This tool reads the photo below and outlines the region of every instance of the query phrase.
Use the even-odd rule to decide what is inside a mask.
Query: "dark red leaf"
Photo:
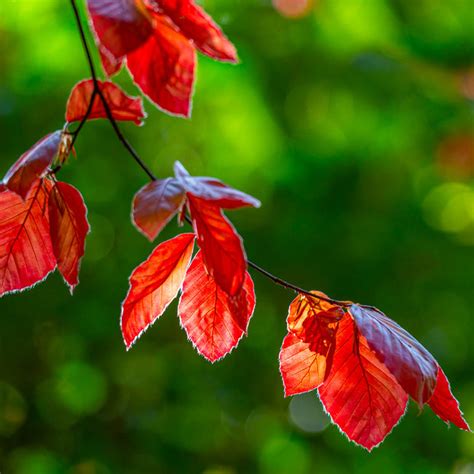
[[[4,183],[7,188],[21,196],[25,200],[30,190],[39,177],[44,174],[58,153],[61,142],[62,131],[57,131],[43,138],[21,156],[7,172],[4,178]]]
[[[0,193],[0,296],[10,292],[23,290],[30,287],[44,279],[56,266],[56,260],[54,256],[50,235],[47,207],[48,194],[51,188],[51,183],[46,180],[37,180],[33,185],[31,191],[25,200],[13,192],[6,190]]]
[[[238,294],[243,286],[247,264],[246,258],[241,239],[232,225],[225,217],[218,206],[188,194],[188,204],[199,246],[202,251],[202,256],[207,270],[221,288],[231,296]]]
[[[195,50],[188,40],[173,28],[165,17],[155,17],[156,26],[155,31],[141,47],[127,55],[127,65],[135,83],[149,99],[159,107],[172,114],[189,117],[191,109],[191,100],[193,89],[196,60]]]
[[[437,415],[440,418],[448,424],[451,422],[460,428],[467,431],[471,431],[469,426],[463,417],[463,415],[459,407],[459,403],[453,395],[451,391],[449,383],[442,369],[438,365],[438,373],[436,387],[431,398],[428,403],[431,408]]]
[[[387,368],[370,349],[366,339],[359,334],[350,315],[346,314],[340,322],[336,337],[336,346],[331,370],[326,380],[318,389],[321,401],[335,424],[354,442],[370,450],[382,442],[403,415],[408,401],[408,396]]]
[[[168,179],[154,181],[146,185],[138,191],[134,198],[133,202],[132,213],[133,221],[138,230],[144,234],[149,240],[153,241],[161,231],[179,210],[183,205],[185,197],[184,190],[177,180],[173,178],[166,178]]]
[[[163,314],[167,307],[176,296],[183,282],[192,255],[194,240],[194,234],[189,233],[180,235],[157,246],[148,259],[134,270],[130,278],[130,287],[126,298],[122,305],[121,326],[123,337],[128,350],[141,334]]]
[[[59,271],[70,288],[71,294],[79,281],[78,277],[81,260],[84,254],[85,246],[85,239],[90,229],[87,219],[87,210],[80,192],[75,188],[67,183],[57,182],[50,193],[49,200],[49,215],[51,239]]]
[[[226,37],[220,28],[202,8],[196,5],[194,1],[190,0],[151,0],[150,2],[157,10],[162,12],[170,18],[184,36],[192,40],[196,47],[203,53],[217,60],[233,62],[237,62],[237,54],[234,46]]]
[[[109,81],[99,81],[99,86],[108,104],[114,118],[118,121],[131,121],[140,126],[146,117],[141,98],[136,98],[128,96],[120,87]],[[67,103],[66,114],[66,121],[71,122],[80,121],[86,116],[91,97],[94,89],[94,83],[92,79],[88,79],[80,82],[75,85],[71,93]],[[93,119],[108,118],[107,114],[100,97],[96,94],[92,108],[89,115],[89,119]]]
[[[212,277],[207,272],[203,263],[202,252],[198,252],[187,272],[183,287],[183,292],[179,303],[178,312],[181,323],[187,334],[199,353],[211,362],[215,362],[226,355],[237,345],[241,338],[247,331],[249,322],[254,310],[255,304],[254,286],[250,275],[246,272],[243,286],[237,295],[231,296],[220,288]]]
[[[421,406],[429,400],[435,388],[438,370],[437,363],[430,353],[412,336],[406,331],[380,311],[357,305],[352,305],[350,311],[361,334],[366,338],[370,348],[376,353],[378,358],[386,366],[409,395]]]
[[[249,206],[260,207],[261,202],[249,195],[228,186],[217,179],[206,177],[195,177],[190,175],[180,162],[176,162],[174,167],[176,177],[179,181],[187,193],[191,194],[196,197],[209,201],[221,208],[232,209]]]
[[[152,33],[152,26],[144,8],[138,9],[138,3],[134,0],[87,0],[87,4],[94,31],[99,44],[109,52],[117,60],[136,49],[144,43]]]

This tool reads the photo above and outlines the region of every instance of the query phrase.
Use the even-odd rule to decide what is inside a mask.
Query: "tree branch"
[[[71,0],[71,4],[74,12],[75,18],[80,35],[83,48],[86,56],[90,71],[94,84],[94,91],[99,95],[105,110],[107,117],[119,140],[129,153],[135,160],[138,164],[145,172],[151,180],[156,180],[157,178],[140,157],[122,133],[111,111],[107,101],[102,91],[99,86],[97,75],[82,23],[77,5],[75,0]],[[87,120],[87,116],[83,120]]]
[[[153,182],[158,179],[143,161],[122,133],[111,111],[108,103],[100,88],[90,49],[88,45],[84,29],[81,20],[79,11],[77,7],[76,0],[70,0],[74,13],[82,44],[94,84],[94,88],[86,114],[73,134],[73,144],[92,110],[92,105],[96,95],[100,97],[108,119],[118,138],[124,147],[144,171]],[[255,263],[247,259],[248,266],[252,268],[276,284],[285,288],[315,299],[344,307],[349,307],[352,303],[345,301],[341,301],[314,294],[309,291],[299,287],[272,274]],[[192,225],[191,219],[186,215],[186,221]]]

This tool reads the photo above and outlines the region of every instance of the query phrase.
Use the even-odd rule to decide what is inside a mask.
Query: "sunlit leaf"
[[[203,255],[200,251],[194,259],[187,273],[183,286],[183,293],[180,300],[178,312],[181,323],[190,339],[200,354],[213,363],[228,354],[238,343],[241,338],[247,331],[249,322],[254,310],[255,304],[254,286],[250,275],[246,272],[244,284],[238,294],[231,296],[217,285],[213,277],[208,274],[203,262]]]

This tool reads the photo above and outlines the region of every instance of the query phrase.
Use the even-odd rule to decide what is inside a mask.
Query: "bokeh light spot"
[[[286,17],[291,18],[300,18],[304,16],[309,13],[314,5],[314,0],[273,0],[273,4],[276,10],[281,14]]]
[[[58,397],[67,409],[76,414],[90,414],[94,413],[100,409],[105,401],[106,393],[106,383],[104,378],[99,370],[91,366],[81,362],[72,362],[64,365],[59,368],[56,383],[56,390]]]
[[[293,397],[289,405],[289,417],[293,424],[302,430],[311,433],[317,433],[322,431],[327,427],[330,422],[328,415],[324,411],[320,402],[319,401],[315,392],[304,393]]]
[[[0,435],[5,436],[10,436],[24,423],[26,416],[26,403],[20,393],[12,386],[4,382],[0,382]]]

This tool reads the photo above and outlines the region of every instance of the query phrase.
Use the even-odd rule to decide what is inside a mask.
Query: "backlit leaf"
[[[146,116],[143,108],[142,99],[128,96],[120,87],[109,81],[98,81],[99,87],[105,98],[115,120],[120,121],[131,121],[138,125],[142,123]],[[81,121],[86,115],[93,92],[94,88],[94,83],[92,79],[88,79],[80,82],[75,85],[68,100],[66,110],[66,121],[70,122]],[[108,118],[107,114],[100,97],[96,93],[88,118],[93,119]]]
[[[148,259],[134,270],[130,278],[130,287],[126,298],[122,305],[121,326],[123,338],[128,349],[144,331],[160,317],[177,294],[183,282],[192,255],[194,240],[194,234],[187,233],[180,235],[157,246]]]
[[[305,295],[298,295],[290,305],[287,323],[289,333],[284,340],[280,355],[280,369],[285,389],[285,396],[293,395],[315,389],[323,382],[331,369],[335,346],[335,337],[339,322],[345,314],[340,307],[315,298],[311,298]],[[315,296],[322,294],[314,291]]]
[[[58,268],[67,284],[68,284],[72,293],[79,281],[78,277],[81,260],[84,254],[85,246],[85,238],[90,229],[87,219],[87,210],[80,192],[72,186],[66,183],[57,182],[51,190],[49,200],[49,215],[51,239],[55,256],[57,261]]]
[[[219,27],[208,14],[192,0],[151,0],[150,3],[170,18],[182,34],[192,41],[200,51],[214,59],[222,61],[237,62],[237,54],[234,46],[227,38]]]
[[[10,292],[23,290],[30,287],[44,279],[56,266],[56,261],[53,251],[50,235],[47,207],[48,195],[52,184],[47,180],[37,180],[33,185],[31,191],[25,200],[12,191],[6,190],[0,193],[0,296]]]
[[[154,32],[142,46],[127,55],[127,66],[134,81],[146,96],[160,108],[172,114],[188,117],[191,111],[191,99],[193,91],[196,57],[195,50],[188,40],[172,27],[164,17],[155,18],[157,25]]]
[[[408,396],[384,364],[380,362],[375,354],[370,348],[365,338],[358,332],[350,315],[346,314],[340,322],[336,337],[336,344],[332,367],[326,380],[318,389],[320,398],[326,410],[335,424],[353,441],[369,450],[375,447],[384,440],[405,412]]]
[[[460,410],[458,401],[456,400],[451,391],[450,385],[441,367],[438,367],[438,374],[436,387],[431,398],[428,403],[431,408],[437,415],[440,418],[448,424],[453,423],[461,429],[468,431],[470,431],[470,427],[465,420],[461,411]]]
[[[244,281],[246,269],[246,258],[241,239],[232,225],[222,213],[219,207],[207,201],[188,195],[188,204],[199,246],[202,251],[202,258],[207,270],[219,286],[230,295],[234,296],[239,293]]]
[[[231,296],[220,288],[206,270],[202,259],[203,253],[199,252],[194,259],[187,273],[183,286],[183,293],[179,303],[178,312],[181,323],[189,338],[193,343],[200,354],[213,363],[228,354],[238,343],[242,336],[246,334],[249,322],[254,310],[255,304],[254,286],[250,275],[246,272],[244,284],[238,294]]]

